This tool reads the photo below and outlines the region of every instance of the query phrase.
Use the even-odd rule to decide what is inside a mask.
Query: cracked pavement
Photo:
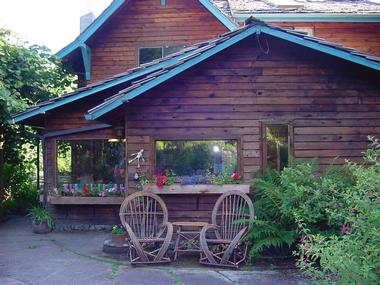
[[[199,266],[196,261],[196,256],[191,258],[195,262],[176,262],[170,265],[157,267],[149,267],[145,266],[133,267],[128,264],[126,255],[110,255],[102,252],[103,241],[108,237],[110,233],[98,232],[55,232],[45,235],[38,235],[33,233],[29,222],[25,218],[15,217],[0,225],[0,285],[35,285],[94,284],[164,285],[168,284],[179,285],[253,285],[281,284],[288,285],[310,283],[300,277],[297,270],[292,269],[276,270],[266,267],[246,266],[239,270],[224,270]]]

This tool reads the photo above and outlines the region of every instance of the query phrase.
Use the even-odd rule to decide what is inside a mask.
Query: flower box
[[[159,194],[222,194],[227,191],[236,190],[248,194],[250,189],[250,185],[246,184],[229,184],[219,185],[205,184],[187,185],[175,184],[168,186],[159,187],[154,184],[144,185],[143,190],[154,193]]]
[[[48,196],[48,202],[49,204],[58,205],[121,205],[125,198],[124,196],[104,197],[86,197],[64,196]],[[41,195],[40,199],[42,200],[43,198]]]

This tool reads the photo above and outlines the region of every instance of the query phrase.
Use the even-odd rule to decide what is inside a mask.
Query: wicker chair
[[[237,268],[245,259],[247,254],[248,244],[242,241],[244,237],[252,226],[248,222],[235,222],[239,220],[246,220],[254,218],[254,210],[252,202],[247,195],[238,191],[230,191],[223,194],[217,201],[213,209],[212,216],[212,224],[204,226],[200,234],[201,257],[199,262],[202,264],[221,267],[230,267]]]
[[[129,238],[130,263],[135,264],[151,264],[166,263],[171,261],[167,255],[167,251],[173,234],[173,228],[172,224],[168,222],[168,212],[165,204],[161,198],[155,194],[146,192],[137,192],[128,196],[121,205],[120,212],[120,216],[121,222],[127,231]]]

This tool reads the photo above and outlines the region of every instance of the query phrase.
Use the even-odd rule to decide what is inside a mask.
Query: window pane
[[[162,53],[162,47],[155,47],[151,48],[140,48],[139,51],[139,65],[150,62],[156,59],[162,58],[163,54]]]
[[[267,166],[273,169],[282,170],[288,163],[288,125],[266,125],[266,138],[267,162]]]
[[[57,141],[57,169],[58,189],[69,194],[86,194],[82,192],[88,190],[98,191],[99,197],[106,193],[119,192],[124,188],[125,167],[124,150],[124,142],[110,142],[107,140],[73,140],[71,141]]]
[[[209,174],[213,174],[217,175],[222,174],[231,174],[236,171],[237,161],[237,142],[233,140],[221,140],[217,141],[156,141],[156,173],[164,173],[170,170],[179,176],[204,175]]]

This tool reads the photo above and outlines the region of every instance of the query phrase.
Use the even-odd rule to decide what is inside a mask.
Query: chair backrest
[[[143,191],[136,192],[128,196],[121,205],[119,216],[120,215],[121,222],[128,232],[131,230],[138,239],[152,239],[161,235],[164,230],[159,227],[161,223],[168,222],[168,211],[164,202],[158,195]]]
[[[247,222],[237,222],[235,221],[242,220],[254,219],[254,211],[253,204],[249,196],[239,191],[233,190],[235,191],[229,191],[220,196],[217,201],[213,209],[212,216],[212,223],[219,226],[219,229],[215,233],[218,239],[232,240],[243,228],[247,227],[248,230],[251,226],[251,224]]]

